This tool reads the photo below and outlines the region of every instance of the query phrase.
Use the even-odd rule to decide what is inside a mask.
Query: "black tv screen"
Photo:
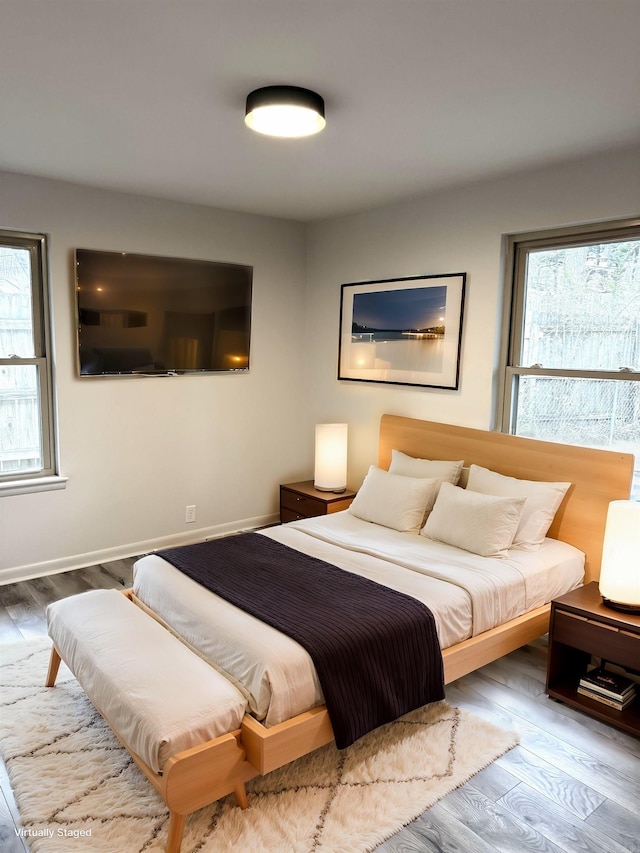
[[[81,376],[152,375],[212,372],[246,372],[249,368],[252,281],[253,267],[238,264],[83,249],[75,249],[79,368]]]

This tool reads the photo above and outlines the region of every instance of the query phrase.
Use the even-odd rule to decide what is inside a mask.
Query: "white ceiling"
[[[640,0],[0,0],[0,168],[149,195],[307,221],[342,214],[484,177],[640,142]],[[275,140],[252,133],[243,125],[244,99],[251,89],[280,82],[316,89],[326,100],[327,129],[307,140]]]

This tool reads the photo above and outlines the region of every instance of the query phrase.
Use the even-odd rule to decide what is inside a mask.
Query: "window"
[[[64,479],[56,477],[56,463],[53,408],[53,394],[47,297],[46,240],[45,236],[0,230],[0,495],[64,485]]]
[[[631,452],[636,458],[633,496],[640,500],[640,219],[603,226],[511,236],[508,245],[508,269],[512,278],[512,296],[501,403],[502,430],[526,437]]]

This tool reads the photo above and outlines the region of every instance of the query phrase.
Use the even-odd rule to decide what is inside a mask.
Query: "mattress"
[[[521,615],[580,585],[584,571],[584,556],[576,547],[548,538],[537,552],[511,550],[506,558],[486,558],[410,533],[402,533],[361,520],[346,511],[295,522],[257,532],[284,544],[416,598],[428,606],[434,615],[439,641],[443,649]],[[148,555],[135,563],[133,589],[135,596],[195,651],[234,683],[246,698],[252,714],[268,727],[324,703],[322,693],[311,657],[298,643],[200,586],[157,555]]]

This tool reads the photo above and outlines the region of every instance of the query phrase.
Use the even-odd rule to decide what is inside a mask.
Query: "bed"
[[[480,578],[479,600],[492,612],[470,613],[468,591],[455,580],[440,607],[434,609],[443,653],[445,684],[547,633],[550,600],[582,583],[598,578],[606,511],[609,501],[629,496],[633,465],[632,455],[557,444],[385,414],[380,421],[378,469],[389,470],[394,451],[416,459],[459,460],[503,475],[524,480],[569,483],[540,552],[511,553],[507,559],[492,560],[436,542],[429,543],[441,564],[461,559],[466,576]],[[285,636],[273,637],[273,630],[199,588],[158,555],[151,555],[136,563],[132,599],[245,691],[250,711],[243,722],[241,739],[249,762],[263,774],[334,739],[331,724],[322,702],[322,694],[308,655]],[[361,520],[348,511],[264,530],[261,534],[351,571],[357,571],[427,602],[441,580],[419,573],[415,553],[426,544],[423,537],[404,534]],[[409,571],[390,579],[395,554]],[[516,595],[498,593],[496,570],[506,577],[506,588]],[[265,649],[266,664],[255,659],[256,650]]]
[[[566,543],[548,539],[537,552],[514,551],[508,558],[484,557],[434,540],[362,520],[348,510],[324,516],[298,521],[252,534],[284,545],[421,601],[434,614],[440,649],[447,649],[537,608],[581,583],[584,570],[584,553]],[[324,703],[322,691],[311,656],[299,643],[208,590],[156,554],[141,559],[134,568],[133,594],[192,648],[244,690],[251,714],[269,728]],[[354,615],[357,619],[361,605],[354,603]]]
[[[633,472],[633,455],[544,442],[392,415],[381,416],[377,465],[373,465],[349,510],[244,534],[261,549],[265,543],[329,565],[333,573],[374,583],[432,612],[441,687],[548,632],[550,600],[583,583],[598,579],[608,502],[629,497]],[[136,606],[115,607],[112,598],[99,605],[101,625],[82,608],[63,601],[51,606],[50,633],[54,642],[46,685],[52,686],[62,657],[170,808],[168,852],[179,852],[185,816],[233,791],[240,806],[247,807],[244,782],[284,765],[336,739],[318,675],[307,652],[293,640],[201,587],[174,566],[172,552],[162,552],[141,558],[134,567],[134,584],[124,595]],[[209,733],[204,743],[194,733],[195,723],[183,723],[176,735],[186,744],[159,768],[140,756],[125,733],[139,697],[161,715],[179,693],[182,672],[199,668],[201,673],[186,681],[195,706],[200,699],[201,679],[218,681],[210,688],[215,697],[224,686],[239,716],[219,735]],[[155,663],[156,687],[144,694],[145,664],[122,637],[118,648],[113,628],[116,610],[122,611],[123,627],[137,622],[147,650],[167,647],[166,656]],[[107,682],[99,671],[107,666],[109,635],[113,637]],[[71,661],[82,654],[85,677]],[[544,512],[537,501],[538,492],[545,495]],[[117,689],[123,700],[114,706],[114,693]],[[172,678],[170,660],[179,660]],[[83,594],[96,600],[101,590]],[[124,716],[125,722],[114,725],[114,716]],[[142,728],[154,715],[140,718]],[[242,574],[231,582],[242,587]],[[55,631],[56,617],[65,625]],[[244,547],[247,539],[232,537]]]

